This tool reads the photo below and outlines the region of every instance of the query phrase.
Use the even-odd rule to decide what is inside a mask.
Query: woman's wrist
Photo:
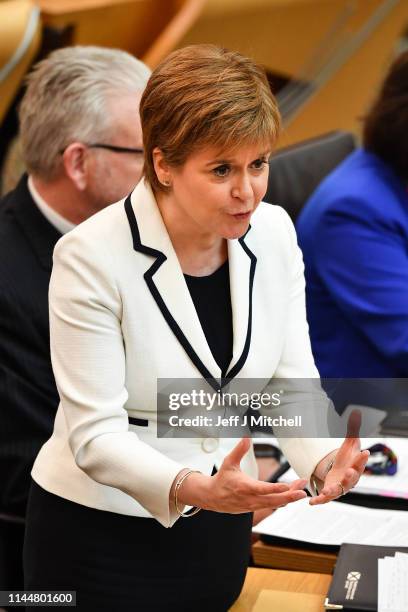
[[[316,478],[319,482],[324,482],[326,477],[328,473],[332,467],[337,453],[337,449],[336,449],[324,457],[316,466],[312,476]]]
[[[172,486],[170,496],[174,503],[175,488],[177,483],[182,479],[184,475],[190,472],[187,477],[183,479],[180,485],[177,489],[177,500],[180,508],[187,505],[192,506],[197,506],[202,508],[208,504],[208,493],[211,477],[195,471],[191,472],[187,467],[178,474]]]
[[[175,488],[177,483],[183,476],[189,472],[189,468],[185,468],[179,472],[173,482],[171,487],[169,497],[170,505],[173,509],[174,508],[175,494]]]

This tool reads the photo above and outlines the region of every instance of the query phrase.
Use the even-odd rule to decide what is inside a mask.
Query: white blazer
[[[165,526],[170,527],[178,517],[169,509],[169,490],[180,469],[187,467],[210,474],[214,465],[218,466],[238,440],[217,438],[191,439],[157,438],[156,384],[158,378],[221,377],[221,372],[209,348],[177,258],[150,187],[142,181],[127,200],[113,204],[92,217],[61,238],[54,251],[54,264],[50,286],[50,325],[52,362],[60,399],[52,436],[41,449],[32,471],[33,479],[47,491],[86,506],[127,515],[154,517]],[[253,215],[250,228],[243,238],[228,241],[230,280],[233,323],[233,356],[227,376],[243,378],[305,378],[318,376],[312,356],[305,313],[303,265],[293,226],[287,214],[279,207],[262,203]],[[325,439],[281,439],[282,449],[300,477],[309,478],[319,460],[336,447],[336,441]],[[244,471],[256,478],[256,464],[252,448],[241,464]],[[148,427],[129,424],[131,417],[148,420]]]

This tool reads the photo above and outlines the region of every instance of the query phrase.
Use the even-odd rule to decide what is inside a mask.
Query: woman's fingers
[[[255,510],[253,516],[253,521],[252,525],[255,526],[260,522],[269,516],[274,512],[274,509],[268,508],[261,508],[263,509]]]
[[[362,419],[360,410],[354,409],[349,416],[347,424],[347,428],[346,439],[355,439],[359,438],[360,429],[361,427],[361,423]]]
[[[369,450],[363,451],[357,454],[353,461],[351,462],[350,466],[346,468],[337,475],[337,470],[336,473],[337,482],[341,482],[344,488],[348,490],[357,484],[358,481],[363,472],[369,456]],[[332,480],[330,477],[330,481]]]
[[[270,495],[265,495],[261,497],[256,502],[262,505],[259,507],[271,507],[276,508],[286,506],[287,504],[295,502],[307,497],[307,493],[303,490],[289,490],[289,491],[281,493]]]
[[[259,508],[269,507],[272,508],[277,508],[302,499],[307,496],[306,492],[303,490],[307,483],[306,479],[301,479],[291,483],[290,488],[286,484],[287,489],[281,491],[276,488],[271,492],[259,494],[254,500]]]
[[[335,471],[335,474],[329,474],[330,481],[326,482],[320,494],[309,501],[310,505],[316,505],[329,502],[339,497],[344,491],[347,492],[358,482],[359,478],[363,472],[370,453],[366,450],[359,453],[349,467],[342,472]]]
[[[307,494],[302,490],[308,481],[302,479],[298,480],[290,485],[283,483],[269,483],[252,479],[239,471],[229,471],[228,469],[223,471],[222,475],[220,471],[214,478],[214,490],[213,495],[214,505],[213,510],[235,513],[249,511],[255,511],[264,508],[268,508],[272,510],[303,498]]]
[[[328,493],[323,493],[323,490],[318,496],[310,498],[309,503],[311,505],[317,505],[327,503],[333,500],[341,494],[340,486],[339,488],[337,484],[337,487],[331,487],[327,489]]]
[[[283,483],[270,483],[254,480],[245,476],[239,469],[241,460],[250,447],[250,439],[243,438],[227,456],[218,474],[220,477],[222,471],[224,492],[221,496],[221,503],[224,509],[224,503],[230,508],[225,511],[236,512],[251,510],[255,511],[268,508],[272,509],[282,507],[306,497],[306,493],[303,490],[307,483],[306,479],[300,479],[288,485]],[[326,479],[323,489],[318,496],[311,498],[309,504],[314,505],[326,503],[339,497],[343,491],[348,491],[357,483],[369,456],[369,451],[359,451],[359,440],[353,436],[358,435],[361,419],[360,411],[354,411],[349,419],[348,432],[349,436],[342,445],[340,456]]]
[[[368,450],[364,450],[359,453],[352,465],[353,468],[357,470],[360,474],[364,471],[365,466],[370,455],[370,451]]]
[[[350,461],[350,456],[352,456],[355,454],[359,454],[360,450],[360,439],[358,438],[346,437],[343,442],[341,446],[340,446],[336,455],[334,465],[336,466],[340,466]]]
[[[272,495],[272,494],[284,492],[292,490],[302,490],[307,484],[307,479],[300,479],[293,482],[289,485],[284,483],[270,483],[259,481],[252,481],[249,490],[248,488],[248,493],[254,495]]]
[[[250,438],[243,438],[225,458],[214,480],[213,498],[215,503],[214,509],[220,511],[235,512],[254,511],[264,509],[272,510],[304,498],[306,494],[303,490],[307,483],[307,479],[300,479],[290,484],[280,483],[271,483],[255,480],[247,476],[240,471],[240,462],[250,447]]]
[[[346,492],[350,490],[358,482],[360,475],[359,471],[355,469],[351,468],[346,471],[346,472],[344,477],[341,482]]]
[[[239,469],[241,460],[248,451],[250,447],[250,438],[242,438],[227,456],[225,457],[220,470],[224,468],[233,469]]]
[[[306,479],[298,479],[294,481],[293,481],[290,486],[290,489],[295,490],[295,489],[299,489],[299,490],[303,489],[307,486],[308,482],[308,480]]]
[[[346,490],[352,488],[358,481],[363,472],[369,456],[369,451],[361,453],[348,469],[346,470],[344,475],[341,479],[341,481]]]
[[[318,497],[322,496],[322,497],[334,499],[342,495],[343,489],[345,490],[345,484],[341,483],[343,487],[344,488],[342,488],[339,483],[342,481],[338,481],[338,482],[327,485],[322,489],[319,496]]]
[[[354,448],[355,452],[360,450],[360,440],[359,436],[361,425],[362,418],[360,410],[355,409],[351,413],[348,419],[347,424],[347,431],[346,436],[336,456],[337,463],[338,463],[346,459],[348,455]]]
[[[266,495],[276,493],[284,492],[289,490],[289,485],[284,483],[269,483],[262,481],[258,481],[254,480],[247,488],[248,494],[255,495]]]

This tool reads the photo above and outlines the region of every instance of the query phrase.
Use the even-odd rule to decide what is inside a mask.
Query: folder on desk
[[[341,545],[330,589],[324,605],[327,610],[349,610],[373,612],[377,611],[378,565],[378,559],[389,555],[393,555],[397,552],[408,552],[408,547],[394,547],[350,544],[346,543]]]

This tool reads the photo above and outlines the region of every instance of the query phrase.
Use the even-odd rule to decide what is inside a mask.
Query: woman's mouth
[[[234,214],[230,215],[232,216],[237,220],[241,221],[245,220],[249,220],[252,211],[246,211],[248,212]]]

